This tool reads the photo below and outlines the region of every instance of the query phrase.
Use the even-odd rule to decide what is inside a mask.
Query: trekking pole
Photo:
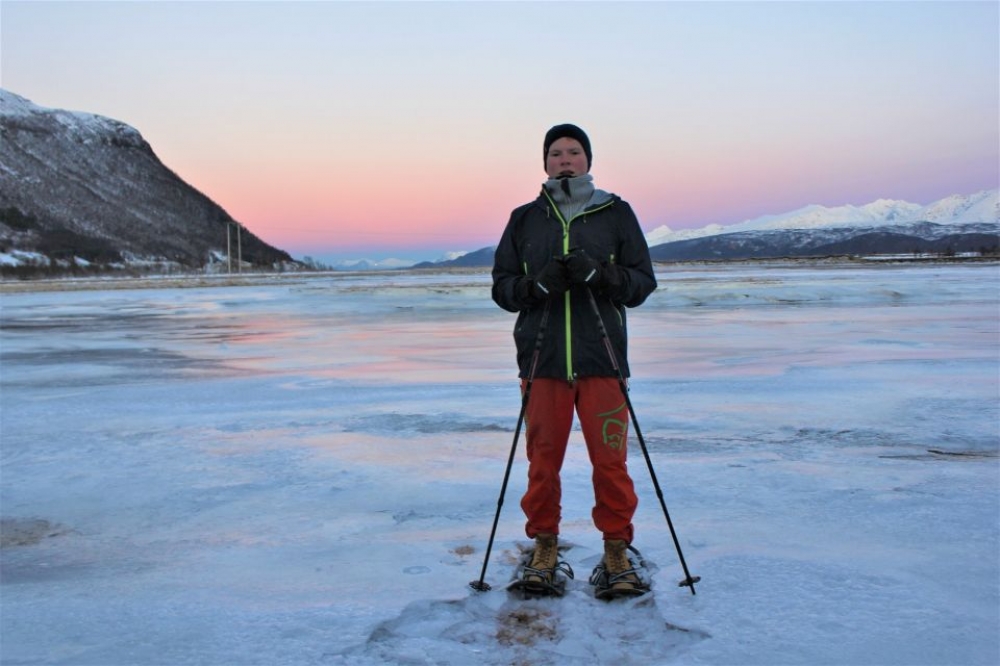
[[[625,379],[617,360],[595,298],[592,291],[588,287],[587,291],[591,307],[596,316],[601,336],[612,365],[617,374],[620,388],[623,395],[647,466],[674,543],[685,577],[678,585],[682,587],[689,586],[693,596],[697,593],[694,584],[701,580],[700,576],[690,576],[680,544],[666,505],[663,493],[658,481],[629,396]]]
[[[485,592],[493,588],[484,580],[501,512],[520,433],[523,424],[545,332],[550,309],[551,301],[546,301],[539,327],[528,377],[522,397],[521,406],[510,451],[489,539],[482,567],[480,578],[476,581],[472,581],[468,584],[476,591]]]

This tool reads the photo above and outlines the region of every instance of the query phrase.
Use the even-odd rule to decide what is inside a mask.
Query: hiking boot
[[[536,536],[535,547],[531,560],[524,568],[523,579],[524,583],[533,584],[552,585],[556,568],[558,564],[558,540],[556,535],[544,533]]]
[[[628,543],[623,540],[605,540],[605,553],[603,562],[607,577],[607,589],[615,593],[639,592],[647,589],[638,576],[634,567],[628,556]]]

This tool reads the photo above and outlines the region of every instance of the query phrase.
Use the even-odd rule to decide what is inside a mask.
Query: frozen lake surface
[[[640,497],[635,544],[655,565],[653,594],[642,604],[600,604],[589,596],[586,578],[602,552],[591,521],[590,469],[578,430],[574,432],[564,472],[564,538],[575,545],[566,555],[578,573],[565,599],[524,603],[500,591],[474,593],[467,584],[479,576],[520,403],[511,334],[514,317],[491,303],[488,274],[391,273],[248,278],[246,286],[52,291],[2,294],[0,317],[0,664],[168,664],[984,664],[1000,664],[1000,269],[996,264],[898,266],[742,265],[658,268],[660,289],[630,315],[632,400],[690,570],[703,578],[694,596],[676,583],[684,577],[636,439],[630,438],[630,464]],[[502,587],[525,540],[518,502],[526,479],[522,439],[485,580]]]

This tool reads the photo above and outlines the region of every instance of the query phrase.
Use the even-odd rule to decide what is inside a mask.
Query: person
[[[629,376],[625,309],[641,305],[657,286],[644,234],[631,207],[617,195],[595,188],[591,174],[592,152],[589,136],[575,124],[559,124],[548,130],[543,141],[544,168],[548,178],[536,199],[513,210],[495,252],[492,274],[492,298],[499,307],[517,314],[514,337],[522,391],[531,386],[525,413],[528,484],[520,504],[526,517],[526,535],[536,543],[530,561],[524,568],[524,581],[542,588],[552,587],[558,562],[558,539],[561,516],[561,472],[575,410],[593,469],[592,479],[595,501],[591,518],[604,539],[604,565],[615,588],[638,592],[642,583],[631,568],[626,549],[635,537],[632,519],[638,503],[626,462],[629,415],[620,380]],[[611,357],[600,330],[604,325],[615,359]],[[537,345],[540,327],[545,325],[541,346]],[[594,299],[603,324],[599,322],[590,298]]]

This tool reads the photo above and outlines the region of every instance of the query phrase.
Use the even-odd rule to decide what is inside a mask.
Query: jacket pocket
[[[521,350],[534,345],[537,335],[543,310],[540,306],[531,309],[520,311],[514,327],[514,336],[517,349]]]

